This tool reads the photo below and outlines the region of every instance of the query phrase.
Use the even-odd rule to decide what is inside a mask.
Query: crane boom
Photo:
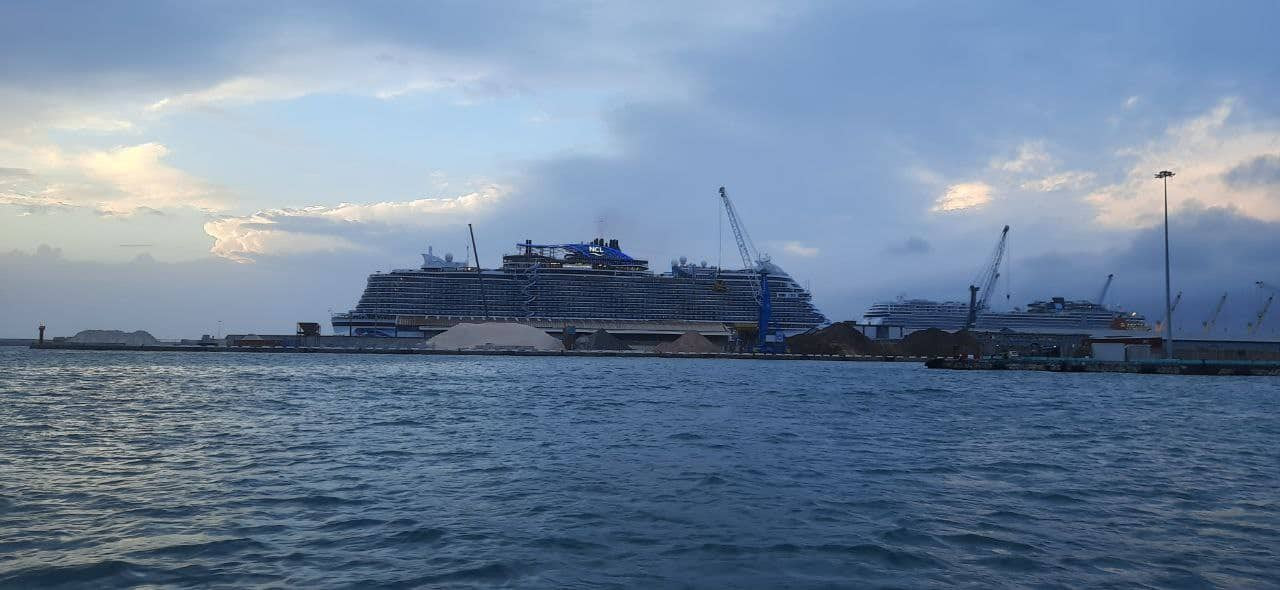
[[[1114,274],[1108,274],[1100,293],[1095,302],[1100,306],[1104,304],[1105,298],[1113,281]]]
[[[1220,314],[1227,298],[1228,293],[1224,292],[1220,298],[1214,310],[1208,320],[1203,323],[1204,330],[1206,335],[1210,333],[1212,330],[1216,321]]]
[[[1260,288],[1272,291],[1264,303],[1262,309],[1258,312],[1254,321],[1250,323],[1248,333],[1254,335],[1263,322],[1275,298],[1276,293],[1280,293],[1280,289],[1265,282],[1257,280],[1256,285]]]
[[[978,309],[986,309],[992,292],[1000,274],[999,270],[1005,253],[1009,228],[1007,224],[1003,229],[1000,238],[990,259],[990,263],[974,284],[979,286]]]
[[[760,258],[745,228],[740,222],[736,210],[724,186],[719,188],[719,194],[726,212],[740,255],[743,261],[744,269],[749,270],[755,269]]]
[[[999,268],[1005,253],[1007,242],[1007,238],[1010,227],[1005,224],[998,242],[988,264],[981,273],[969,287],[970,304],[969,311],[964,330],[973,329],[978,311],[987,309],[991,293],[1000,275]]]

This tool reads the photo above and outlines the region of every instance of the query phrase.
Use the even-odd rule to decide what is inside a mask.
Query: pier
[[[1246,360],[1193,360],[1171,359],[1126,360],[1104,360],[1084,358],[1017,357],[1012,358],[957,359],[953,358],[936,358],[926,361],[926,367],[933,369],[969,370],[1007,370],[1069,372],[1097,372],[1186,375],[1231,375],[1280,376],[1280,361]]]

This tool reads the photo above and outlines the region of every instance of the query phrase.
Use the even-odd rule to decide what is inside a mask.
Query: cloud
[[[1050,162],[1051,158],[1045,149],[1044,142],[1026,142],[1019,146],[1017,153],[1012,159],[1004,160],[993,160],[990,165],[991,168],[1005,172],[1020,173],[1030,172]]]
[[[949,212],[967,210],[981,207],[992,201],[992,186],[984,182],[977,181],[949,185],[942,196],[938,197],[931,210],[935,212]]]
[[[76,158],[76,164],[87,177],[118,189],[118,196],[99,201],[97,207],[101,213],[113,215],[128,215],[141,210],[159,211],[167,208],[188,207],[211,212],[225,209],[226,201],[215,187],[162,162],[169,150],[162,144],[152,142],[133,146],[124,146],[106,150],[88,152]]]
[[[139,213],[160,213],[175,209],[192,209],[208,212],[224,211],[231,202],[230,196],[217,186],[179,170],[164,161],[169,152],[166,146],[153,142],[100,150],[68,151],[52,145],[4,145],[0,141],[0,152],[24,163],[27,168],[6,168],[7,172],[0,174],[0,204],[44,211],[74,209],[89,209],[103,215],[123,217]]]
[[[1274,185],[1253,183],[1267,177],[1272,156],[1280,153],[1280,120],[1247,116],[1242,113],[1239,100],[1228,98],[1220,101],[1207,112],[1169,127],[1161,138],[1138,146],[1120,150],[1119,154],[1132,162],[1123,180],[1097,189],[1085,198],[1097,210],[1097,221],[1112,227],[1148,226],[1159,222],[1161,185],[1151,177],[1155,171],[1172,169],[1177,175],[1169,181],[1169,203],[1171,211],[1192,207],[1231,207],[1242,215],[1265,220],[1280,220],[1280,204]]]
[[[1223,174],[1223,179],[1226,184],[1234,188],[1244,188],[1267,187],[1280,188],[1280,164],[1280,155],[1274,154],[1264,154],[1235,166]],[[1276,195],[1280,195],[1279,190]]]
[[[1131,109],[1135,107],[1139,104],[1141,100],[1140,96],[1134,95],[1128,97],[1124,102],[1123,107],[1127,110]]]
[[[924,239],[916,236],[911,236],[901,242],[891,244],[884,250],[888,253],[896,255],[917,255],[926,254],[932,251],[932,247],[930,243]]]
[[[489,185],[470,193],[450,198],[428,198],[406,201],[363,204],[342,203],[336,206],[315,206],[293,209],[288,208],[264,210],[245,216],[227,216],[207,222],[204,231],[215,240],[209,251],[217,256],[241,262],[251,262],[263,256],[295,255],[299,253],[371,250],[390,234],[418,231],[422,229],[465,223],[472,216],[490,212],[509,190],[501,186]]]
[[[1069,171],[1049,175],[1039,179],[1025,182],[1019,186],[1024,190],[1043,192],[1052,192],[1062,190],[1073,190],[1087,186],[1095,180],[1097,176],[1094,172],[1078,171]]]
[[[782,243],[782,248],[784,252],[797,256],[809,258],[817,256],[820,252],[819,248],[806,245],[799,241],[786,241]]]

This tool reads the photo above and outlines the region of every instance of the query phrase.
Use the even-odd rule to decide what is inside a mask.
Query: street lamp
[[[1164,188],[1164,258],[1166,291],[1165,344],[1165,359],[1173,359],[1173,334],[1170,277],[1169,237],[1168,214],[1168,200],[1167,183],[1169,178],[1175,175],[1173,171],[1163,170],[1153,176],[1163,181]]]

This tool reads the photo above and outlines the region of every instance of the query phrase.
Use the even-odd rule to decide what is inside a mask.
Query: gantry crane
[[[785,343],[771,331],[771,296],[768,279],[770,265],[768,256],[759,254],[745,228],[740,221],[736,210],[724,186],[719,188],[719,195],[721,199],[745,269],[754,273],[755,280],[751,281],[758,310],[757,325],[757,338],[756,349],[760,352],[783,352]]]
[[[1007,238],[1010,227],[1006,225],[1003,229],[999,240],[990,258],[988,264],[973,283],[969,286],[970,296],[969,310],[964,329],[966,331],[972,329],[976,322],[977,312],[987,309],[990,296],[1000,275],[999,269],[1005,253],[1007,242]]]
[[[1204,331],[1206,335],[1210,334],[1214,326],[1214,325],[1222,310],[1228,295],[1225,291],[1220,298],[1211,315],[1207,321],[1203,322]]]

